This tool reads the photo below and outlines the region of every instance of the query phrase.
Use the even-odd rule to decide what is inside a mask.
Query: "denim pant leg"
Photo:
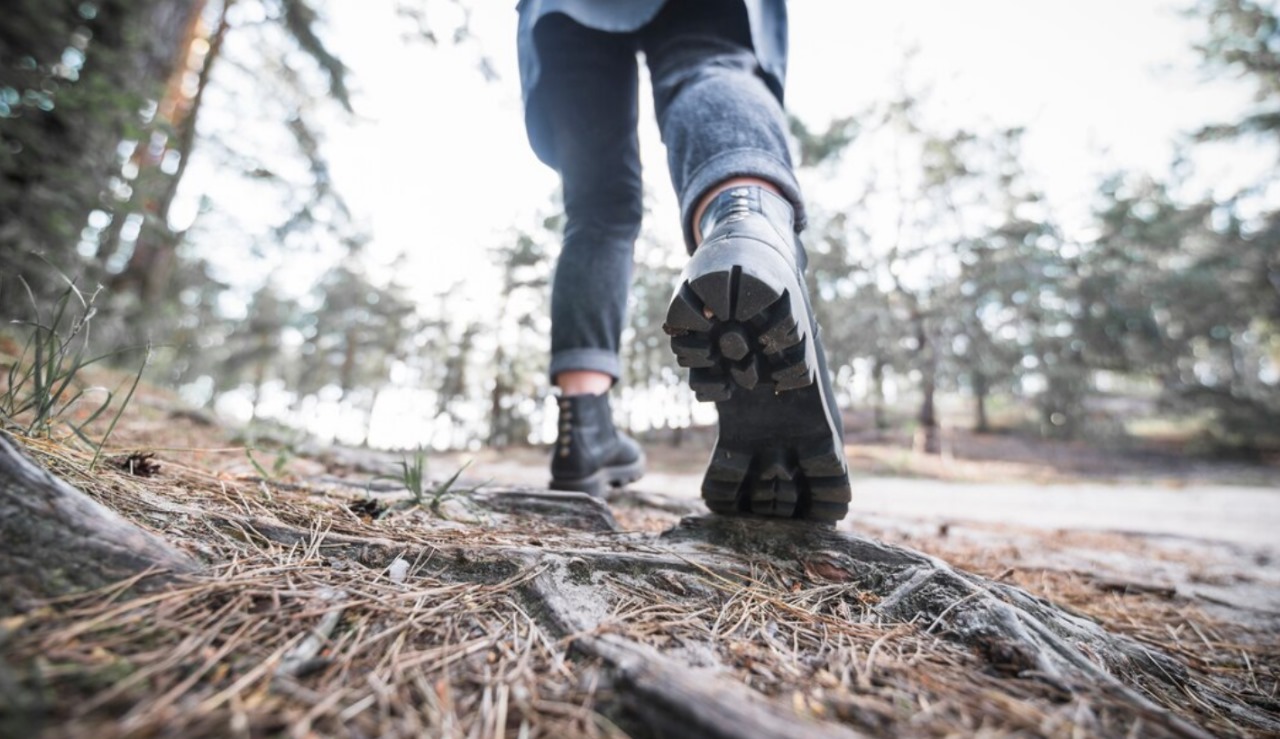
[[[643,214],[641,170],[636,129],[638,109],[637,47],[633,35],[607,33],[586,28],[562,14],[551,14],[540,20],[533,34],[541,62],[540,101],[548,119],[554,164],[561,176],[566,218],[562,250],[554,273],[551,304],[552,334],[551,378],[566,370],[595,370],[618,378],[621,369],[618,354],[632,272],[633,252]]]
[[[655,108],[662,137],[667,147],[670,172],[680,204],[683,231],[689,252],[695,249],[692,220],[699,200],[716,185],[735,176],[754,176],[775,184],[794,208],[796,231],[803,229],[806,216],[788,148],[786,117],[780,99],[770,90],[752,47],[751,32],[745,9],[739,0],[704,1],[695,3],[672,2],[640,33],[654,88]]]

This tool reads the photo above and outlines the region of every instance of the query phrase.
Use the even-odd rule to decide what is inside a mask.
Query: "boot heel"
[[[835,523],[846,515],[851,495],[841,429],[804,284],[778,235],[757,213],[725,222],[693,255],[672,298],[664,325],[679,365],[689,369],[689,383],[699,401],[716,402],[719,415],[719,435],[701,489],[709,510],[724,514],[745,513]]]

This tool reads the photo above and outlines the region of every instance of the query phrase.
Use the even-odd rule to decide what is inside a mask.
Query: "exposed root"
[[[1234,630],[1197,613],[1185,598],[1160,589],[1123,595],[1071,572],[1010,570],[995,557],[966,565],[998,576],[984,579],[912,549],[788,522],[717,518],[689,518],[664,536],[616,530],[594,502],[533,491],[487,491],[466,501],[476,522],[445,520],[419,509],[376,520],[349,510],[365,493],[359,487],[287,490],[267,482],[229,479],[168,463],[151,479],[115,472],[79,479],[75,459],[42,454],[43,462],[136,522],[152,527],[209,564],[168,591],[135,594],[124,584],[35,604],[0,624],[0,735],[26,735],[43,728],[64,736],[289,734],[407,736],[750,736],[1144,735],[1148,736],[1265,735],[1280,731],[1276,699],[1280,667],[1274,634]],[[396,558],[411,563],[402,580],[386,570]],[[1033,585],[1066,609],[1025,590]]]

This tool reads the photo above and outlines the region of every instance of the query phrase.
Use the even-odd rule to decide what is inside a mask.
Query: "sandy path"
[[[938,521],[981,521],[1051,529],[1126,531],[1191,537],[1280,550],[1280,489],[1259,487],[1208,485],[1178,487],[1099,483],[1051,484],[1012,482],[988,483],[952,482],[916,478],[856,477],[850,516],[861,514]],[[466,476],[513,484],[546,485],[546,468],[527,459],[509,458],[478,460]],[[652,472],[636,485],[638,489],[682,497],[698,498],[700,475]]]
[[[855,484],[852,511],[894,516],[985,521],[1044,528],[1122,531],[1186,536],[1280,549],[1280,489],[1226,486],[1148,487],[1126,484],[1115,485],[1095,483],[1048,485],[1021,483],[948,483],[926,480],[894,478],[861,478]]]

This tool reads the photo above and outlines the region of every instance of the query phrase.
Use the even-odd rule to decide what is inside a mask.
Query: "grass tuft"
[[[4,369],[6,382],[0,392],[0,427],[30,437],[51,437],[61,425],[95,451],[89,467],[93,468],[138,386],[151,355],[150,346],[145,347],[146,355],[122,401],[115,405],[115,411],[102,438],[96,441],[89,436],[88,428],[111,410],[119,390],[106,392],[105,398],[92,409],[83,420],[76,420],[73,412],[79,408],[90,388],[80,375],[85,368],[131,351],[137,347],[124,348],[97,355],[89,354],[92,321],[97,313],[95,302],[101,291],[101,287],[86,295],[66,276],[67,286],[45,315],[29,285],[22,281],[33,309],[34,319],[11,321],[19,333],[20,350]]]
[[[396,476],[378,476],[373,479],[391,480],[402,484],[409,494],[410,498],[380,511],[378,518],[386,517],[397,511],[415,508],[424,508],[440,519],[444,517],[441,507],[444,502],[452,497],[474,492],[475,488],[467,490],[455,490],[456,483],[472,462],[467,461],[447,479],[431,488],[428,472],[427,451],[419,446],[410,457],[403,458],[400,463],[400,474]]]

